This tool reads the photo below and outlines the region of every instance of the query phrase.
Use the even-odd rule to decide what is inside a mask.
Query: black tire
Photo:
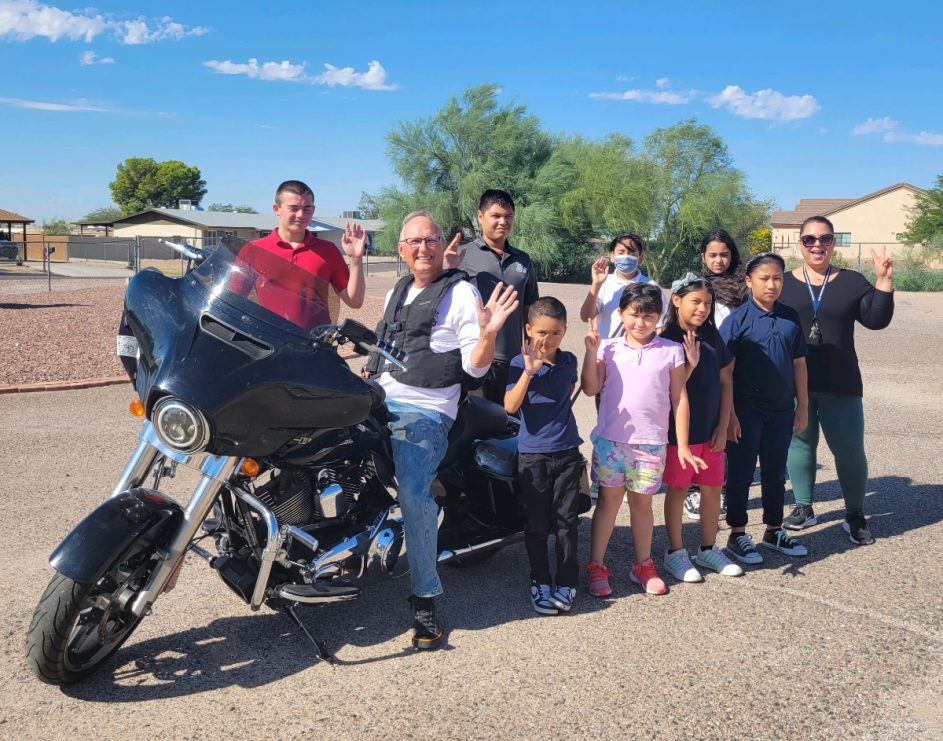
[[[26,657],[28,665],[37,678],[48,684],[61,685],[81,680],[99,669],[132,633],[142,619],[121,606],[130,604],[128,589],[136,594],[156,565],[154,544],[150,543],[133,549],[109,565],[102,578],[93,584],[81,584],[58,572],[51,579],[35,610],[26,639]]]

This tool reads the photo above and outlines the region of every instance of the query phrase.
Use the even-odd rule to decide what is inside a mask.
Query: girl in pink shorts
[[[591,436],[593,444],[592,479],[599,484],[599,496],[592,520],[591,560],[587,568],[590,595],[607,598],[612,592],[609,582],[610,573],[604,564],[605,554],[625,492],[628,500],[635,559],[629,578],[649,594],[663,594],[668,590],[657,574],[651,556],[653,529],[652,496],[659,490],[665,466],[669,413],[673,407],[678,439],[674,454],[682,468],[702,469],[706,465],[689,450],[687,440],[689,410],[686,389],[685,351],[682,345],[656,336],[656,327],[662,312],[662,294],[658,285],[633,283],[624,290],[618,307],[624,333],[613,339],[601,340],[593,320],[585,340],[586,352],[581,374],[581,389],[588,397],[601,393],[597,424]]]
[[[731,561],[715,544],[724,473],[724,452],[733,393],[732,358],[713,321],[714,293],[710,282],[691,273],[672,284],[672,294],[662,338],[684,343],[687,358],[686,383],[690,412],[687,440],[691,453],[705,461],[706,468],[702,470],[681,466],[675,453],[678,443],[674,420],[670,421],[668,435],[668,461],[663,479],[668,488],[664,504],[664,511],[669,543],[664,560],[665,569],[680,582],[699,582],[704,579],[692,562],[682,540],[682,513],[684,501],[692,482],[700,487],[701,535],[700,547],[695,556],[695,563],[726,576],[740,576],[744,571]]]

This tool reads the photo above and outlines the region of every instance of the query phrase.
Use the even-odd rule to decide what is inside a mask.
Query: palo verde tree
[[[105,206],[89,212],[83,217],[82,221],[95,221],[103,223],[108,223],[120,219],[123,214],[119,208],[115,206]]]
[[[207,209],[207,211],[214,212],[242,213],[249,214],[256,214],[259,212],[250,206],[246,205],[238,205],[218,203],[212,203]]]
[[[921,244],[926,247],[939,250],[943,249],[943,175],[939,175],[936,179],[936,185],[924,195],[918,197],[910,213],[910,217],[904,237],[904,241],[914,244]]]
[[[187,198],[197,204],[207,192],[206,183],[201,177],[200,169],[177,160],[158,162],[151,158],[130,158],[118,165],[115,180],[109,184],[114,201],[125,215],[151,207],[176,208],[179,200]]]

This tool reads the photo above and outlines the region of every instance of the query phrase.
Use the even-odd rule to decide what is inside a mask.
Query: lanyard
[[[826,273],[824,281],[819,292],[818,297],[815,296],[805,265],[802,266],[803,273],[809,293],[813,311],[813,321],[817,320],[817,313],[828,284],[831,270],[831,264]]]

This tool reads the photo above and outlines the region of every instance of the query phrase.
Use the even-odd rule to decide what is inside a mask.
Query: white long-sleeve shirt
[[[431,352],[443,353],[457,349],[461,351],[463,371],[476,378],[486,375],[490,365],[480,368],[471,364],[471,355],[480,338],[476,301],[479,296],[477,289],[468,282],[461,281],[455,283],[447,290],[439,304],[430,339]],[[389,399],[441,412],[454,420],[457,415],[461,387],[460,383],[441,388],[423,388],[398,382],[388,373],[384,372],[377,379]],[[409,305],[424,289],[410,286],[403,305]],[[388,306],[392,293],[392,288],[385,296],[384,311]]]

